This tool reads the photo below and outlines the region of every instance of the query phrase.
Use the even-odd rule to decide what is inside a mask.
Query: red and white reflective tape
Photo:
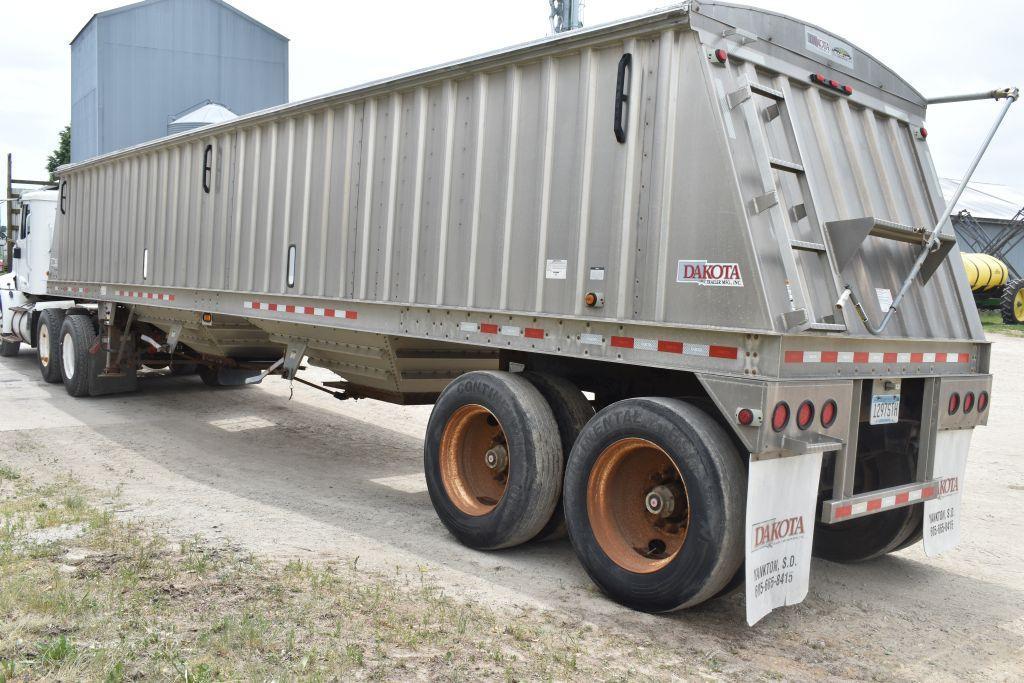
[[[57,291],[64,292],[70,294],[85,294],[89,293],[89,289],[82,287],[74,287],[58,286],[54,288]]]
[[[905,364],[966,363],[970,362],[970,353],[956,352],[883,352],[821,351],[786,351],[784,358],[786,364],[812,364],[816,363],[831,364],[855,364],[859,365],[874,364]]]
[[[935,499],[938,493],[938,486],[930,482],[918,488],[886,496],[882,496],[845,504],[839,505],[834,508],[833,519],[837,521],[847,518],[923,501]]]
[[[145,299],[165,301],[174,301],[176,295],[156,292],[148,292],[128,290],[116,290],[116,295],[123,297]]]
[[[356,311],[317,307],[302,306],[254,301],[243,301],[243,308],[247,309],[288,313],[318,317],[335,318],[341,318],[353,320],[358,318],[358,314]]]
[[[739,349],[736,347],[664,340],[613,336],[610,343],[612,347],[666,353],[699,357],[705,357],[734,360],[739,357]]]
[[[459,324],[460,330],[464,332],[497,335],[513,337],[523,337],[533,339],[542,339],[546,336],[543,328],[531,328],[533,327],[522,328],[517,326],[503,325],[488,323],[463,322]]]

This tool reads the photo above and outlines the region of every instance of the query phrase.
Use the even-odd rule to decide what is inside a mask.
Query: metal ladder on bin
[[[831,306],[828,314],[818,317],[812,310],[795,252],[800,251],[816,254],[822,262],[823,270],[831,275],[829,301],[837,301],[840,291],[836,270],[829,256],[822,227],[813,212],[808,210],[807,203],[811,193],[791,117],[782,91],[762,85],[747,78],[740,87],[726,97],[730,109],[741,109],[751,136],[754,154],[764,193],[754,197],[751,202],[755,214],[768,212],[786,276],[786,286],[790,310],[782,315],[784,328],[791,332],[807,330],[838,332],[847,331],[846,325],[836,321],[837,312]],[[762,116],[766,123],[779,118],[790,148],[796,152],[796,160],[786,160],[774,157],[761,122]],[[779,190],[775,181],[775,172],[793,174],[798,183],[803,202],[786,210],[780,205]],[[806,217],[819,239],[815,241],[796,240],[793,236],[793,225]],[[754,95],[765,97],[773,103],[762,109],[757,107]]]

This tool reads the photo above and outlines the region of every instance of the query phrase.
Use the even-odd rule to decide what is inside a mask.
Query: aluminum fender
[[[734,431],[748,449],[755,460],[767,458],[816,452],[822,453],[841,449],[846,443],[853,409],[855,384],[853,380],[799,380],[782,381],[738,378],[698,373],[697,377]],[[788,418],[778,431],[772,427],[772,412],[776,405],[783,402],[788,406]],[[802,429],[796,418],[800,405],[807,401],[813,405],[813,420]],[[748,425],[742,424],[740,412],[747,409],[753,413],[753,421]],[[829,419],[823,422],[823,407],[828,403],[835,403]]]
[[[8,273],[0,276],[0,315],[0,334],[12,334],[12,329],[13,307],[22,306],[28,303],[27,297],[20,291],[16,287],[16,275],[13,273]]]

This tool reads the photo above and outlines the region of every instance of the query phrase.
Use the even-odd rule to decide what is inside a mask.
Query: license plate
[[[900,395],[872,395],[869,425],[893,424],[897,423],[899,419]]]

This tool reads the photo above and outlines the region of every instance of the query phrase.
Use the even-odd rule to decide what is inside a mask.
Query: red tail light
[[[740,425],[745,426],[749,426],[753,423],[754,419],[754,413],[750,409],[744,408],[738,411],[737,415],[737,419]]]
[[[963,404],[963,410],[964,414],[970,413],[974,407],[975,400],[975,396],[973,392],[967,392],[964,397]]]
[[[833,425],[837,417],[838,412],[836,402],[830,398],[822,405],[820,418],[822,426],[827,429]]]
[[[815,413],[815,408],[813,402],[806,400],[800,404],[797,413],[796,420],[798,428],[802,430],[805,430],[809,428],[813,421]]]
[[[781,432],[788,424],[790,416],[790,410],[789,406],[785,401],[781,401],[774,408],[772,416],[772,427],[775,432]]]
[[[726,50],[722,49],[716,49],[714,52],[715,59],[720,63],[726,63],[728,60],[728,54]]]
[[[954,415],[958,411],[960,404],[960,395],[955,392],[950,395],[949,399],[948,410],[949,415]]]
[[[980,413],[984,412],[987,408],[989,403],[989,395],[987,391],[983,391],[978,395],[977,402],[977,411]]]

